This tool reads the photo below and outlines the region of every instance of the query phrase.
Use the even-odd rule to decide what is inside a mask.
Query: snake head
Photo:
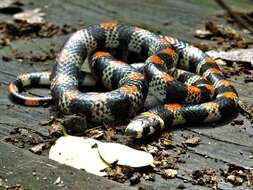
[[[149,112],[145,112],[135,117],[128,125],[125,131],[125,134],[133,138],[142,138],[150,135],[161,130],[163,127],[164,129],[164,123],[162,119],[157,115],[155,113]]]

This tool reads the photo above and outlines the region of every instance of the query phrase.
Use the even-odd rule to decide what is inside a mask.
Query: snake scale
[[[175,125],[187,123],[199,123],[212,122],[224,119],[237,111],[238,97],[237,92],[231,84],[223,75],[215,61],[199,49],[187,43],[171,37],[156,34],[141,28],[113,22],[90,25],[74,33],[68,40],[58,55],[52,72],[33,73],[20,75],[15,81],[11,82],[8,88],[8,93],[11,99],[24,105],[39,106],[53,101],[57,108],[65,114],[76,114],[85,115],[90,121],[99,123],[104,122],[111,122],[133,117],[126,129],[126,134],[135,138],[141,138]],[[101,83],[111,91],[107,92],[81,92],[77,89],[88,77],[79,70],[86,58],[88,58],[89,66],[98,83]],[[25,86],[50,85],[51,97],[27,97],[19,93]],[[142,113],[144,103],[148,93],[154,94],[162,103]],[[144,62],[144,66],[138,69],[114,57],[109,51],[119,52],[127,60],[138,60]]]

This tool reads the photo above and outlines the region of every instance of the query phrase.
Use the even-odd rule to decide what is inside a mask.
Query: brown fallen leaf
[[[207,48],[210,49],[214,49],[214,48],[218,50],[227,50],[237,48],[251,48],[253,44],[252,45],[252,40],[249,39],[245,36],[243,34],[240,30],[236,30],[228,25],[224,25],[209,21],[205,23],[205,26],[200,29],[198,29],[194,32],[194,36],[198,38],[211,40],[217,43],[212,43],[212,47]]]
[[[55,119],[54,119],[49,129],[48,130],[50,136],[58,137],[63,135],[64,134],[63,129],[64,131],[64,128],[62,124],[62,121]]]
[[[158,143],[163,147],[167,149],[168,149],[171,148],[169,149],[175,148],[175,145],[172,140],[169,140],[171,139],[161,137],[160,139],[159,137]]]
[[[166,178],[175,178],[176,174],[177,174],[177,170],[171,169],[167,169],[163,171],[163,176]]]
[[[251,121],[252,123],[253,121],[253,105],[251,105],[248,103],[241,100],[240,99],[239,104],[240,108],[243,113],[247,114],[247,115]]]
[[[30,151],[36,154],[40,154],[39,155],[43,152],[41,151],[46,147],[46,143],[42,143],[38,144],[34,146],[29,149]]]
[[[104,170],[106,173],[106,177],[107,177],[112,180],[122,183],[126,182],[126,181],[129,177],[127,176],[132,176],[134,172],[134,169],[128,166],[120,166],[116,165],[115,167],[108,167]],[[136,180],[139,180],[137,179],[139,178],[135,179]],[[137,182],[139,181],[135,181]]]
[[[223,59],[223,60],[239,62],[247,62],[251,63],[251,66],[253,66],[253,48],[249,48],[251,49],[239,49],[227,51],[228,52],[222,51],[210,51],[206,52],[208,55],[216,59],[219,58]]]
[[[104,131],[104,138],[105,138],[107,142],[109,142],[113,140],[117,139],[115,135],[116,135],[116,131],[115,128],[110,127],[106,127],[106,131]]]
[[[198,137],[191,137],[189,138],[188,138],[182,143],[189,146],[195,146],[199,145],[200,141],[200,138]]]
[[[206,39],[210,38],[213,34],[208,30],[207,31],[204,27],[203,29],[198,29],[194,32],[194,36],[202,39]]]
[[[245,168],[231,164],[229,164],[229,168],[225,171],[221,170],[221,174],[225,179],[227,181],[231,183],[235,186],[239,186],[246,182],[250,185],[252,186],[252,172],[250,168]]]
[[[48,38],[52,37],[56,35],[65,35],[71,33],[72,33],[77,30],[77,28],[67,25],[59,26],[49,22],[42,23],[28,23],[27,21],[13,20],[15,21],[0,22],[0,45],[5,46],[9,45],[11,41],[16,40],[21,38],[24,39],[32,39],[37,37],[40,38]],[[32,61],[40,60],[42,61],[39,55],[35,55],[35,60]],[[52,55],[48,54],[44,57],[52,57]],[[22,55],[21,53],[21,57],[27,57],[27,55]],[[54,52],[49,51],[52,53]],[[44,59],[45,61],[45,58],[41,58]]]
[[[36,8],[36,9],[24,11],[25,12],[18,13],[13,16],[14,18],[14,19],[23,21],[27,21],[29,23],[45,23],[45,18],[44,20],[45,13],[41,11],[41,9],[40,8]]]
[[[226,177],[227,181],[228,181],[235,185],[241,185],[242,184],[244,180],[239,176],[236,176],[232,174],[228,176],[227,175],[227,179]]]
[[[90,138],[97,139],[101,139],[104,135],[104,131],[100,128],[102,127],[95,127],[97,128],[93,128],[86,130],[88,131],[85,131],[84,135]]]
[[[228,26],[224,26],[220,24],[217,24],[213,22],[206,22],[204,28],[196,30],[194,34],[195,37],[208,39],[214,37],[219,37],[231,39],[241,40],[242,38],[240,34],[235,30],[232,28]]]
[[[211,168],[205,168],[207,169],[197,170],[193,171],[191,175],[191,176],[193,180],[193,184],[197,184],[203,186],[211,187],[213,189],[217,189],[217,184],[218,186],[217,179],[217,175],[215,170]]]
[[[154,154],[158,153],[159,149],[155,146],[147,144],[149,145],[145,146],[142,146],[141,149],[152,154]]]

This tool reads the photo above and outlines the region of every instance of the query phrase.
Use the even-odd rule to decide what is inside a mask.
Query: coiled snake
[[[26,105],[39,106],[52,100],[60,111],[66,114],[83,114],[90,120],[94,122],[109,122],[133,117],[126,129],[126,134],[136,138],[145,137],[170,126],[187,123],[213,122],[227,117],[236,112],[238,96],[236,91],[228,80],[226,80],[218,66],[209,56],[200,50],[184,42],[171,37],[159,35],[137,27],[112,22],[92,25],[78,31],[71,36],[58,55],[51,76],[49,72],[20,75],[15,81],[11,82],[8,88],[9,95],[13,100]],[[89,60],[89,65],[93,74],[99,82],[112,91],[101,93],[90,92],[82,93],[77,89],[86,76],[81,73],[80,68],[87,56]],[[51,97],[27,97],[20,94],[20,88],[31,85],[47,85],[51,83]],[[128,64],[115,58],[109,53],[103,50],[113,50],[125,55],[125,60],[139,60],[144,62],[144,66],[140,69],[133,68]],[[141,113],[148,91],[164,103]]]

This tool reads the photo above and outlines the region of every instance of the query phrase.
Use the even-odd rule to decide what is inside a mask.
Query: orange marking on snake
[[[212,93],[214,92],[214,88],[213,85],[207,84],[205,84],[204,87],[209,91]]]
[[[229,99],[235,100],[234,99],[238,98],[237,94],[233,92],[227,92],[223,93],[223,96]]]
[[[95,56],[98,57],[111,56],[108,52],[103,52],[99,51],[95,53]]]
[[[24,104],[26,105],[33,106],[39,105],[39,101],[35,98],[30,98],[26,99]]]
[[[208,71],[213,74],[221,74],[223,73],[219,70],[221,69],[215,68],[211,68],[206,71]]]
[[[163,64],[164,62],[160,57],[156,55],[151,55],[153,56],[150,56],[152,63],[157,64]]]
[[[201,93],[200,89],[194,86],[189,85],[188,84],[187,89],[190,93],[191,94],[200,94]]]
[[[182,105],[177,103],[173,103],[169,104],[165,104],[164,106],[164,109],[168,110],[177,111],[181,109],[182,107]]]
[[[105,29],[111,29],[115,28],[118,24],[117,22],[111,22],[107,23],[101,23],[100,26]]]
[[[8,93],[9,95],[18,91],[17,87],[15,87],[17,86],[12,83],[10,83],[7,90],[8,90]]]
[[[219,104],[214,102],[206,102],[208,103],[203,103],[202,106],[203,106],[207,109],[218,109],[219,108]]]
[[[177,53],[173,50],[174,49],[168,48],[165,49],[160,52],[168,55],[173,55]]]
[[[219,85],[227,86],[231,85],[231,82],[227,80],[223,79],[224,80],[220,80],[219,83],[218,81]]]
[[[144,80],[144,75],[140,73],[134,72],[132,73],[131,73],[127,75],[127,79],[132,80]]]
[[[171,81],[175,79],[170,75],[166,73],[164,73],[161,77],[162,80],[167,81]]]
[[[120,86],[120,90],[124,92],[124,93],[133,94],[137,92],[138,92],[138,88],[135,86],[125,85],[121,87]]]

